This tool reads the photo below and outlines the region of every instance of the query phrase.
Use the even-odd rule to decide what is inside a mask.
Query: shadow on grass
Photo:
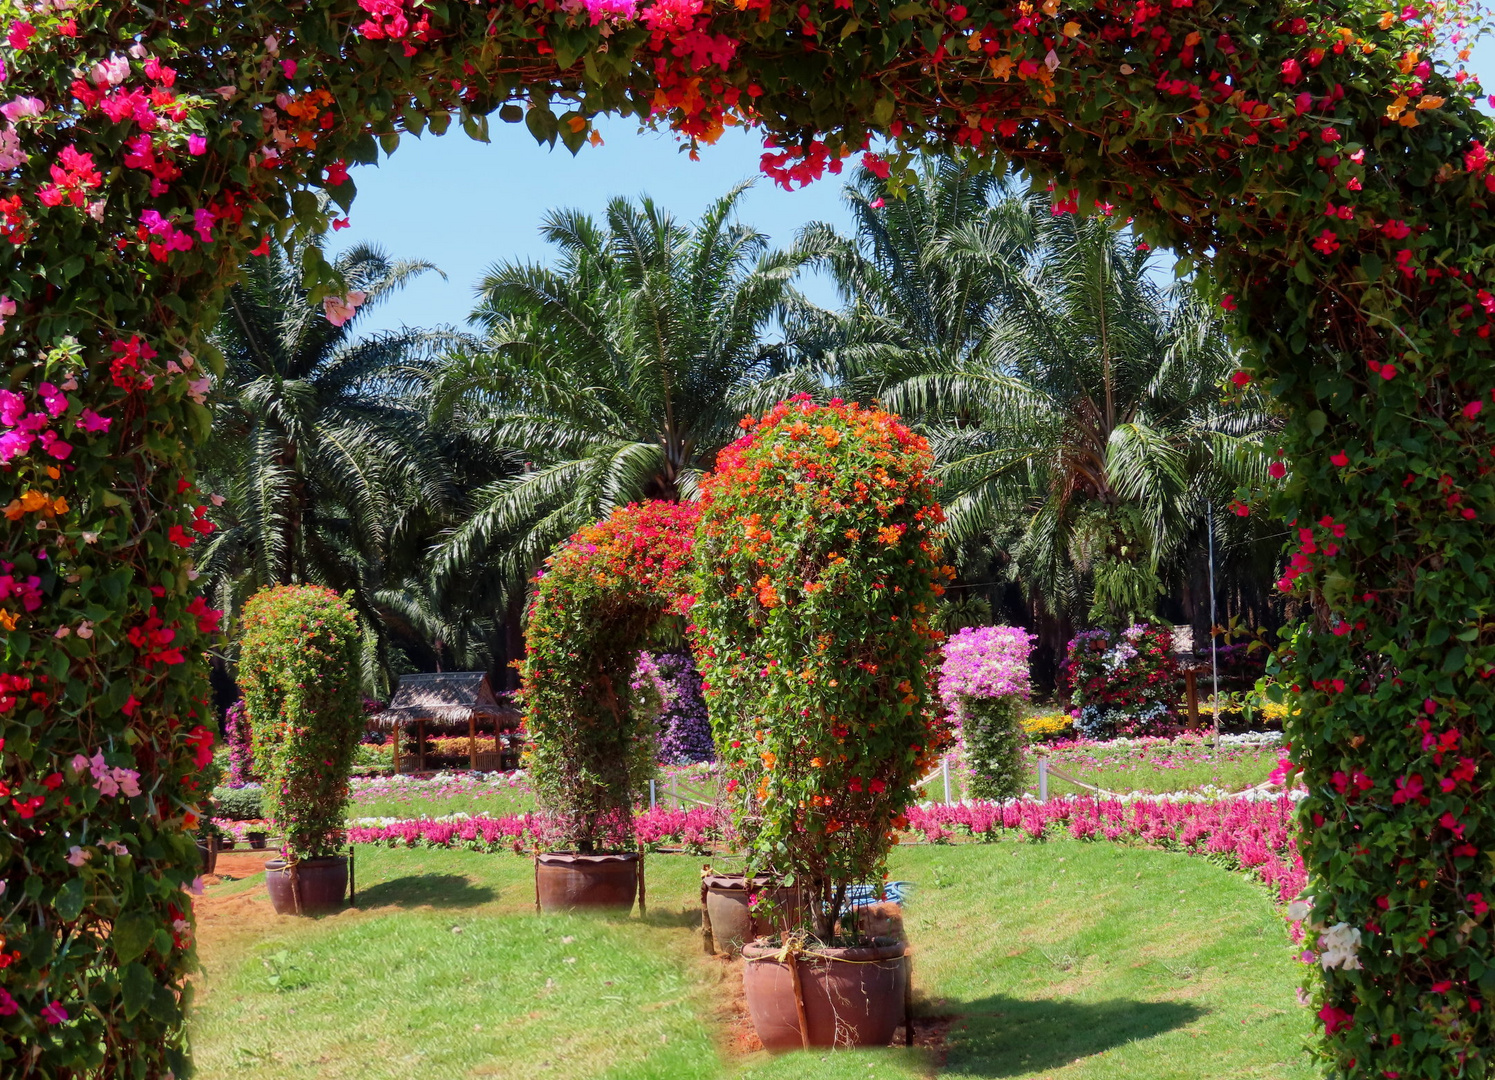
[[[1188,1024],[1204,1015],[1207,1010],[1188,1003],[1120,1000],[1087,1003],[1068,1000],[1024,1000],[997,995],[953,1006],[959,1015],[949,1035],[949,1066],[970,1075],[995,1078],[1016,1076],[1059,1067],[1133,1041],[1147,1039]]]
[[[491,887],[474,885],[464,876],[453,874],[425,874],[402,877],[357,890],[357,907],[364,908],[387,906],[409,907],[462,908],[474,907],[494,901],[498,893]]]

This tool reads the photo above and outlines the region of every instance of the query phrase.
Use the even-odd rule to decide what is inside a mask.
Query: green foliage
[[[968,795],[977,799],[1002,800],[1019,796],[1025,787],[1026,771],[1023,759],[1023,748],[1026,742],[1021,721],[1028,706],[1025,700],[1014,694],[991,698],[967,697],[961,703],[962,736],[965,743],[965,756],[972,773]]]
[[[215,816],[233,820],[250,820],[264,818],[262,789],[257,786],[247,786],[242,788],[222,787],[215,787],[212,794]]]
[[[672,611],[680,612],[696,519],[695,507],[653,502],[619,508],[603,521],[578,531],[548,562],[537,583],[526,627],[526,650],[520,695],[529,739],[526,762],[537,799],[554,832],[552,847],[587,852],[632,846],[634,801],[653,774],[657,752],[655,725],[647,709],[635,706],[631,681],[637,655],[651,628]]]
[[[817,937],[829,941],[849,883],[880,880],[894,827],[915,796],[910,784],[940,755],[949,731],[933,714],[931,666],[938,638],[929,621],[948,569],[939,562],[936,531],[944,518],[934,497],[926,445],[887,413],[838,404],[822,408],[798,398],[745,425],[749,433],[719,456],[718,469],[703,482],[692,621],[720,760],[728,769],[739,830],[749,839],[749,864],[799,882],[820,904],[811,914]]]
[[[1145,240],[1181,251],[1180,270],[1209,263],[1233,326],[1254,343],[1241,376],[1272,394],[1291,416],[1265,482],[1247,485],[1241,510],[1269,503],[1296,545],[1282,583],[1307,613],[1272,673],[1301,691],[1301,712],[1286,727],[1309,794],[1301,809],[1316,920],[1362,933],[1356,964],[1332,963],[1314,977],[1325,1065],[1341,1077],[1416,1080],[1488,1074],[1495,1031],[1489,897],[1495,896],[1495,803],[1485,797],[1495,735],[1491,449],[1495,444],[1491,175],[1479,80],[1454,76],[1439,36],[1461,10],[1401,11],[1367,0],[1326,4],[868,5],[716,4],[683,18],[677,4],[600,14],[525,6],[317,0],[239,6],[0,2],[7,95],[27,114],[8,125],[0,195],[0,353],[11,359],[8,385],[53,438],[21,428],[0,487],[10,588],[36,602],[5,607],[4,817],[0,879],[24,883],[3,910],[8,951],[0,1062],[42,1076],[187,1074],[181,1020],[191,943],[176,925],[195,869],[196,761],[211,740],[200,654],[217,621],[193,593],[188,551],[209,523],[191,469],[209,422],[200,399],[205,340],[240,264],[273,233],[294,243],[312,304],[348,287],[309,238],[355,195],[346,164],[373,161],[407,133],[458,125],[479,138],[492,109],[528,98],[535,134],[579,149],[599,112],[644,116],[708,143],[745,110],[775,141],[764,168],[785,184],[805,183],[878,135],[890,139],[895,179],[918,149],[949,150],[1017,165],[1053,187],[1061,215],[1119,206]],[[1134,430],[1116,441],[1138,479],[1165,478],[1164,461]],[[103,794],[90,760],[139,782],[140,796]],[[67,860],[83,832],[104,844],[80,869]],[[794,581],[783,566],[764,569],[777,589]]]
[[[257,592],[245,606],[238,678],[253,733],[255,761],[263,776],[262,813],[283,837],[290,857],[301,859],[334,854],[342,848],[349,772],[365,722],[358,679],[361,633],[356,616],[346,599],[323,587],[283,586]]]
[[[795,376],[786,373],[791,351],[770,337],[777,316],[801,303],[791,284],[806,257],[769,248],[766,236],[734,219],[745,184],[712,202],[698,222],[684,225],[652,200],[613,199],[600,222],[575,210],[552,212],[541,230],[560,255],[554,267],[512,263],[494,265],[482,282],[476,318],[486,332],[480,346],[454,358],[442,371],[437,412],[450,414],[452,427],[532,468],[483,485],[471,495],[472,511],[441,545],[437,571],[460,576],[488,563],[498,564],[511,582],[521,582],[564,537],[626,503],[649,499],[690,500],[717,450],[737,436],[736,423],[746,408],[786,396]]]

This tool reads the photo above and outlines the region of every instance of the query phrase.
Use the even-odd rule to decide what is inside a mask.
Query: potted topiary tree
[[[960,742],[970,775],[969,793],[973,798],[998,800],[1017,797],[1022,792],[1025,778],[1022,750],[1026,739],[1020,723],[1030,694],[1029,657],[1034,636],[1022,628],[985,626],[962,629],[945,641],[938,690],[948,713],[958,726]]]
[[[834,402],[821,408],[801,398],[775,407],[719,456],[717,471],[702,482],[701,520],[696,539],[696,601],[691,611],[716,741],[734,794],[736,825],[747,840],[749,871],[769,873],[804,896],[804,924],[795,933],[745,946],[744,984],[748,1007],[765,1047],[885,1043],[904,1016],[904,943],[864,935],[846,907],[853,884],[882,885],[887,855],[914,795],[912,785],[948,742],[948,728],[932,707],[931,677],[940,635],[929,622],[949,569],[940,563],[936,532],[944,516],[934,497],[927,446],[889,414]]]
[[[313,914],[336,909],[343,904],[348,878],[344,821],[350,767],[364,724],[359,680],[360,634],[355,613],[347,600],[327,588],[311,586],[283,586],[260,591],[243,607],[239,678],[254,744],[254,761],[263,774],[263,813],[283,839],[282,858],[266,863],[268,892],[277,913]]]
[[[536,905],[544,912],[580,907],[631,907],[635,895],[641,895],[641,859],[634,836],[633,805],[655,770],[657,750],[652,712],[634,706],[630,682],[639,650],[649,629],[668,613],[679,610],[696,514],[694,507],[658,502],[621,507],[602,522],[578,531],[547,563],[537,582],[528,617],[520,699],[525,711],[526,761],[539,805],[547,849],[536,856]]]

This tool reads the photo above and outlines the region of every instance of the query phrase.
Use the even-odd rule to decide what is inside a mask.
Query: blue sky
[[[850,219],[840,201],[842,178],[828,176],[804,189],[786,193],[759,175],[760,142],[753,134],[731,128],[716,145],[702,148],[699,161],[690,161],[670,135],[639,130],[634,119],[602,119],[603,146],[585,148],[575,157],[559,145],[554,151],[536,144],[522,124],[504,124],[494,119],[491,144],[476,143],[457,131],[442,137],[405,138],[397,152],[376,167],[361,167],[352,174],[358,187],[349,228],[336,234],[334,252],[362,240],[378,244],[394,256],[427,259],[446,273],[446,281],[430,273],[358,321],[362,332],[402,326],[462,325],[474,304],[473,288],[489,265],[506,259],[547,261],[551,252],[537,234],[542,219],[552,208],[573,207],[598,215],[612,196],[649,194],[685,221],[697,217],[711,201],[743,179],[759,178],[740,204],[739,218],[768,234],[776,245],[788,245],[805,222],[820,220],[848,229]],[[1488,38],[1477,45],[1470,67],[1480,74],[1495,72],[1495,45]],[[813,301],[834,304],[834,291],[823,278],[800,283]],[[1482,80],[1495,90],[1495,77]]]

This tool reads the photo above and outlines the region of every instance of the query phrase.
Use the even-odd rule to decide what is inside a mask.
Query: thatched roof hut
[[[373,725],[395,729],[395,770],[399,771],[399,726],[411,722],[417,723],[421,748],[417,768],[424,769],[424,726],[426,722],[446,724],[468,723],[471,767],[476,770],[482,764],[501,769],[503,754],[498,733],[518,729],[521,714],[513,707],[498,703],[486,673],[478,671],[425,673],[402,676],[389,708],[369,718]],[[494,748],[491,753],[478,751],[476,740],[479,718],[494,725]]]

